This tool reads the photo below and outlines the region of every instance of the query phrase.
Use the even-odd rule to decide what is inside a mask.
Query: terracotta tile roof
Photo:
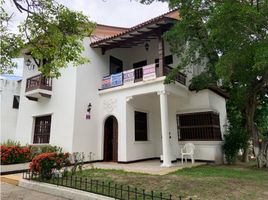
[[[97,24],[95,29],[93,33],[91,35],[91,42],[94,42],[105,38],[110,37],[117,34],[127,30],[128,28],[123,27],[109,26],[110,25]]]
[[[146,26],[154,24],[162,20],[167,19],[179,20],[180,18],[178,10],[176,9],[163,14],[157,17],[153,18],[149,20],[127,29],[123,28],[124,30],[113,35],[108,36],[92,42],[91,45],[91,46],[95,47],[99,44],[112,39],[119,37],[146,27]]]
[[[127,30],[130,28],[122,27],[110,26],[101,24],[97,24],[96,28],[92,34],[93,35],[103,35],[112,36]]]

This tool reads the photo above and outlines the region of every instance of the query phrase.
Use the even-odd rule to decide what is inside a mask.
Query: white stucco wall
[[[126,102],[126,98],[138,91],[134,89],[119,92],[117,93],[105,94],[99,95],[98,89],[100,89],[102,77],[109,74],[109,62],[110,56],[123,60],[123,70],[131,69],[134,63],[146,59],[148,64],[154,63],[156,58],[158,57],[157,40],[150,41],[150,47],[149,51],[145,51],[144,44],[130,49],[114,49],[107,51],[103,56],[100,49],[92,49],[89,45],[89,39],[85,39],[84,42],[86,51],[82,54],[90,58],[90,62],[77,68],[76,75],[75,113],[74,124],[73,151],[83,151],[87,153],[92,152],[95,154],[94,159],[98,160],[103,158],[103,128],[105,120],[109,115],[113,115],[117,118],[119,126],[118,128],[120,136],[118,146],[119,151],[118,160],[127,161],[127,153],[133,154],[131,150],[127,149],[134,149],[135,154],[135,148],[130,147],[127,142],[129,138],[124,133],[128,132],[130,128],[126,122],[131,115],[127,113],[133,112],[132,108]],[[111,100],[116,99],[116,104],[120,105],[118,108],[108,113],[104,105]],[[92,103],[91,119],[87,120],[85,116],[88,103]],[[148,151],[143,151],[142,148],[138,148],[143,154],[136,154],[133,158],[139,159],[145,157],[142,155]],[[151,92],[151,87],[138,92],[144,93]],[[154,153],[149,153],[145,156],[149,157],[156,156],[155,152],[151,150]],[[135,143],[135,145],[144,146],[148,148],[146,144],[142,145],[139,143]]]
[[[19,96],[20,96],[21,81],[20,83],[20,81],[0,79],[0,102],[1,106],[0,110],[1,118],[0,116],[1,122],[0,127],[1,142],[3,142],[9,139],[13,140],[15,139],[16,127],[17,123],[18,109],[14,108],[13,107],[13,101],[14,95]]]
[[[163,78],[159,78],[155,80],[142,83],[142,82],[134,84],[132,88],[123,87],[119,88],[115,88],[109,91],[104,91],[106,90],[100,92],[101,103],[100,118],[105,120],[108,115],[113,115],[117,118],[118,122],[118,153],[118,160],[122,162],[142,159],[156,157],[160,157],[157,154],[156,147],[157,141],[160,137],[160,133],[158,128],[156,124],[160,125],[159,112],[160,103],[154,100],[160,97],[155,93],[159,90],[163,90],[164,87],[163,82]],[[134,110],[139,111],[148,112],[148,121],[149,127],[148,131],[149,141],[135,141],[134,122]],[[103,134],[103,121],[101,125],[102,127],[102,136]],[[103,150],[103,142],[102,144],[102,152]]]
[[[127,160],[136,160],[156,157],[160,157],[157,153],[157,145],[161,137],[161,131],[160,133],[161,128],[160,123],[161,125],[160,117],[159,119],[160,113],[159,109],[160,107],[159,100],[159,96],[156,93],[152,94],[139,96],[135,98],[128,103],[127,118]],[[148,141],[135,141],[135,123],[134,112],[138,111],[147,113],[148,138]]]
[[[175,158],[180,158],[180,150],[187,141],[178,141],[177,126],[176,115],[180,113],[185,113],[207,111],[212,111],[220,113],[220,121],[222,128],[226,119],[225,103],[225,99],[212,92],[209,90],[204,90],[197,93],[195,92],[187,92],[187,95],[182,96],[178,96],[179,92],[174,90],[181,90],[181,88],[167,85],[164,86],[162,81],[151,82],[141,87],[135,86],[129,89],[122,87],[100,92],[101,98],[105,101],[116,102],[114,106],[112,102],[111,104],[112,110],[108,115],[113,115],[118,118],[119,126],[119,161],[130,161],[149,158],[159,157],[162,153],[161,127],[160,106],[159,97],[156,92],[165,89],[171,91],[168,97],[169,120],[170,134],[170,141],[172,152]],[[189,141],[195,144],[196,150],[195,159],[221,162],[221,141]],[[148,141],[139,142],[135,141],[134,122],[134,110],[148,113]],[[104,107],[100,113],[107,113]],[[105,120],[106,114],[99,116]],[[126,151],[126,157],[122,156],[125,154],[123,150]],[[124,118],[125,114],[126,111],[126,118]]]
[[[226,122],[226,114],[225,99],[222,97],[209,90],[203,90],[198,92],[189,92],[188,98],[184,99],[179,103],[173,101],[173,105],[170,107],[176,107],[176,114],[195,112],[209,111],[213,111],[219,113],[221,130],[222,136],[224,133],[224,129]],[[201,160],[214,161],[218,163],[222,163],[222,151],[221,149],[222,141],[178,141],[179,149],[178,157],[180,158],[180,153],[181,149],[185,143],[189,142],[193,143],[196,147],[195,154],[195,159]],[[173,131],[178,131],[174,129]],[[175,115],[175,113],[172,114]]]
[[[94,49],[90,48],[89,44],[90,42],[88,37],[84,41],[85,47],[85,51],[86,52],[82,53],[90,59],[91,62],[77,68],[76,88],[75,99],[75,110],[73,140],[73,147],[72,151],[83,151],[87,153],[91,152],[94,153],[93,159],[98,160],[103,159],[103,128],[106,117],[110,115],[114,115],[120,123],[118,128],[120,132],[124,129],[122,121],[122,117],[124,116],[125,110],[120,110],[115,113],[105,113],[103,110],[103,103],[102,99],[99,95],[99,90],[101,87],[102,76],[109,75],[109,60],[111,55],[123,61],[123,67],[129,66],[129,59],[132,55],[124,49],[115,49],[107,51],[103,56],[100,49]],[[92,104],[91,115],[91,119],[87,120],[85,116],[87,107],[90,102]],[[118,156],[118,159],[123,159],[125,150]],[[124,149],[123,143],[119,142],[119,149]],[[124,105],[122,101],[119,105]]]
[[[16,140],[18,140],[25,144],[25,143],[32,144],[33,140],[35,117],[48,115],[52,115],[51,122],[51,129],[50,140],[49,144],[54,145],[61,146],[66,151],[72,151],[72,144],[74,125],[73,126],[74,116],[74,106],[76,78],[76,68],[71,67],[61,70],[61,77],[57,79],[53,79],[53,83],[52,92],[51,98],[47,98],[43,97],[38,99],[38,101],[31,101],[25,97],[26,78],[36,75],[40,73],[37,69],[33,70],[30,70],[24,65],[21,95],[21,101],[16,132]]]

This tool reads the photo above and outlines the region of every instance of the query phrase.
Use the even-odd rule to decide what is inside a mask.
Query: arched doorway
[[[104,126],[104,161],[110,161],[117,162],[118,160],[118,124],[117,119],[113,116],[109,116],[106,120]]]

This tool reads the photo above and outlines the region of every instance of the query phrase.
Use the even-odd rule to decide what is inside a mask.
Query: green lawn
[[[268,200],[268,170],[260,170],[253,167],[238,165],[240,166],[216,166],[208,165],[206,166],[202,166],[180,170],[163,176],[127,172],[120,170],[103,170],[99,169],[85,170],[81,173],[77,173],[77,176],[87,177],[100,180],[101,181],[108,181],[115,183],[126,185],[143,189],[143,187],[147,191],[153,190],[158,192],[160,191],[178,198],[180,196],[187,197],[191,196],[195,199],[209,199],[213,200],[222,199],[229,199]]]

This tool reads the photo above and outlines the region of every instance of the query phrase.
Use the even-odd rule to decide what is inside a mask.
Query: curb
[[[26,172],[29,170],[27,169],[21,169],[23,170],[18,170],[10,171],[0,172],[1,177],[3,175],[5,175],[16,174]]]
[[[11,174],[16,173],[20,173],[29,169],[30,162],[25,162],[27,163],[22,163],[10,164],[0,165],[1,170],[0,171],[1,175]]]
[[[88,192],[78,190],[61,186],[53,185],[50,184],[37,182],[25,180],[20,180],[18,186],[32,190],[34,190],[40,192],[46,193],[60,197],[61,197],[74,200],[112,200],[115,198],[112,198],[96,194]]]

